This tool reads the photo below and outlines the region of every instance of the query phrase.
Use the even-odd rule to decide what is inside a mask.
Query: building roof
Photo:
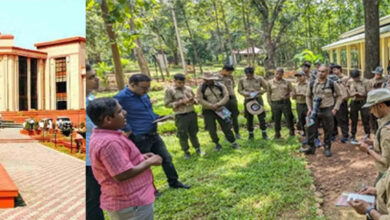
[[[32,58],[45,59],[47,58],[47,53],[45,52],[34,50],[27,49],[13,46],[0,46],[0,55],[12,55],[23,56]]]
[[[356,35],[364,32],[365,30],[364,25],[363,25],[356,28],[344,33],[340,35],[341,40],[342,39]],[[379,21],[379,25],[380,27],[384,26],[388,24],[390,24],[390,15],[389,15],[382,17]]]
[[[233,53],[236,54],[244,55],[253,54],[253,51],[252,47],[247,48],[242,50],[234,50]],[[263,49],[255,47],[254,48],[254,53],[256,54],[260,54],[264,52]]]
[[[37,43],[34,44],[35,47],[37,47],[37,49],[40,49],[44,47],[50,47],[55,46],[72,43],[81,42],[86,42],[86,38],[79,36],[75,36],[77,37],[72,37],[60,39],[52,41]]]
[[[14,36],[12,35],[2,35],[0,32],[0,39],[14,39]]]
[[[328,50],[339,47],[340,46],[348,44],[363,42],[365,41],[365,36],[364,29],[363,27],[363,32],[359,34],[353,35],[349,37],[343,38],[337,41],[322,47],[323,50]],[[389,24],[381,27],[380,30],[380,35],[382,35],[386,33],[390,33],[390,22]]]

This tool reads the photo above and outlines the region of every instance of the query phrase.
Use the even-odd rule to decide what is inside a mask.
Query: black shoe
[[[249,140],[253,140],[254,138],[254,134],[253,133],[249,133],[249,137],[248,138]]]
[[[184,153],[184,158],[186,159],[190,159],[191,157],[190,153],[187,151]]]
[[[313,146],[309,147],[304,149],[303,148],[299,149],[299,152],[304,153],[307,155],[310,154],[315,154],[316,148]]]
[[[262,135],[263,139],[268,140],[268,136],[265,130],[263,132],[262,130]]]
[[[157,190],[155,190],[154,194],[157,199],[159,197],[163,194]]]
[[[240,135],[240,134],[237,133],[235,136],[236,139],[242,139]]]
[[[325,149],[325,156],[327,157],[331,157],[332,155],[330,151],[330,148],[328,147],[326,148]]]
[[[234,149],[238,149],[241,147],[236,143],[232,143],[232,148]]]
[[[275,133],[274,138],[275,139],[281,139],[281,137],[280,133]]]
[[[289,136],[290,135],[291,136],[295,136],[295,134],[294,130],[290,130]]]
[[[204,150],[203,152],[199,147],[197,150],[196,148],[196,153],[200,156],[204,156],[205,154]]]
[[[219,151],[223,148],[222,147],[219,143],[217,145],[216,143],[215,150],[215,151]]]
[[[186,189],[190,189],[191,187],[190,185],[186,185],[178,181],[174,184],[170,185],[169,184],[169,188],[177,189],[182,188]]]

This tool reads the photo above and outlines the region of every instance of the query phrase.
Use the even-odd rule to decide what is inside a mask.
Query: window
[[[339,66],[340,65],[344,68],[348,67],[347,66],[347,52],[345,48],[343,49],[341,49],[340,52],[340,62]]]
[[[351,68],[359,68],[359,54],[357,49],[355,48],[351,48]]]
[[[66,59],[67,58],[64,57],[60,58],[56,58],[55,61],[55,66],[56,78],[55,76],[56,84],[56,102],[57,110],[60,110],[67,109],[67,91],[66,86],[67,88],[66,77]]]

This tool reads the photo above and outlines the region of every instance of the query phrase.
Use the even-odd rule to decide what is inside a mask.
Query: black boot
[[[295,136],[295,132],[294,129],[291,129],[289,135],[292,136],[290,137]]]
[[[325,156],[327,157],[331,157],[332,155],[330,150],[330,146],[325,146]]]
[[[222,146],[218,143],[216,143],[215,147],[215,151],[220,151],[222,148]]]
[[[307,155],[310,154],[315,154],[316,149],[314,145],[311,145],[311,146],[307,148],[303,148],[299,149],[299,152],[304,153]]]
[[[275,139],[280,139],[281,137],[281,136],[280,132],[275,132],[274,140]],[[264,137],[263,136],[263,138],[264,138]]]
[[[264,140],[268,140],[268,136],[266,132],[266,130],[262,130],[262,137]]]
[[[253,132],[249,132],[249,137],[248,138],[249,140],[253,140],[254,138],[254,133]]]

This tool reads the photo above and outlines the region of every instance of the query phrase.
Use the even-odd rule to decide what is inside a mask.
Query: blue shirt
[[[96,127],[86,113],[86,166],[91,166],[90,158],[89,153],[89,145],[90,139],[93,129],[94,128]],[[95,97],[91,94],[87,97],[86,102],[86,106],[88,106],[89,102],[93,100]]]
[[[159,116],[154,113],[152,107],[149,97],[147,94],[140,96],[134,93],[126,87],[118,92],[114,97],[121,105],[124,110],[127,111],[127,117],[126,115],[127,125],[123,130],[126,132],[131,131],[135,135],[146,134],[152,132],[156,125],[156,124],[151,123],[159,117]]]

